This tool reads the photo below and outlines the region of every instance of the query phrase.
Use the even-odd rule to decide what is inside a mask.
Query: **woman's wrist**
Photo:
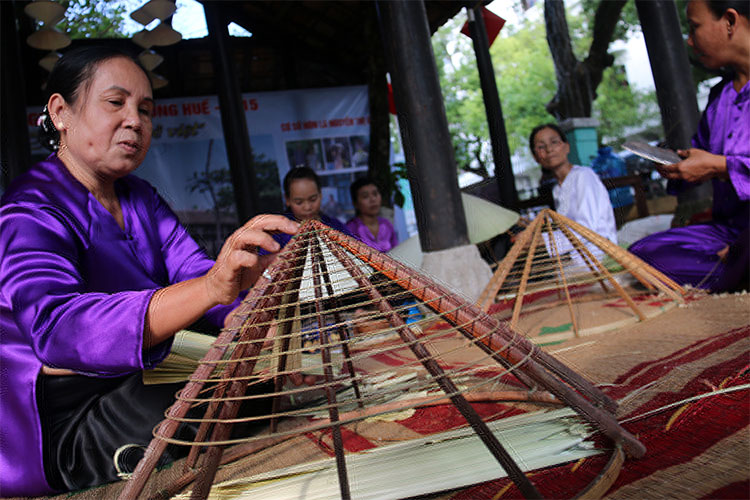
[[[179,330],[191,324],[219,303],[207,293],[208,289],[205,276],[177,283],[158,290],[153,294],[149,304],[146,321],[146,338],[144,338],[144,349],[148,348],[166,340]]]
[[[714,167],[715,177],[724,180],[729,180],[729,175],[726,156],[720,155],[714,155]]]

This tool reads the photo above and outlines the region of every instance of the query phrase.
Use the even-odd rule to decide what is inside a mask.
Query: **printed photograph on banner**
[[[351,143],[352,157],[352,163],[354,167],[368,167],[369,151],[369,136],[358,135],[349,137]]]
[[[326,160],[326,170],[339,170],[351,168],[351,156],[349,142],[348,138],[344,137],[339,137],[337,138],[325,138],[323,141]]]
[[[280,213],[284,211],[281,181],[291,167],[305,165],[315,170],[321,178],[323,211],[344,221],[355,215],[348,188],[354,179],[367,171],[369,151],[369,100],[366,86],[286,90],[243,94],[244,111],[247,119],[253,168],[251,182],[259,197],[258,206],[252,208],[258,213]],[[143,163],[133,174],[148,181],[168,203],[201,246],[214,257],[224,240],[242,221],[237,220],[233,182],[234,176],[229,166],[217,96],[191,96],[158,100],[154,109],[151,147]],[[36,121],[44,104],[27,106],[27,123],[33,162],[39,161],[51,154],[39,144]]]
[[[211,255],[216,255],[224,241],[239,225],[237,217],[231,174],[227,158],[225,143],[221,137],[202,140],[187,140],[183,142],[155,142],[137,172],[138,176],[150,182],[168,203],[196,241]],[[260,207],[263,212],[279,212],[283,209],[280,183],[272,136],[268,134],[251,136],[254,174],[253,178],[258,190]]]
[[[321,202],[321,211],[329,216],[337,218],[344,223],[354,216],[355,212],[352,202],[349,187],[355,179],[358,173],[351,171],[346,173],[336,173],[332,172],[328,174],[320,176],[322,201]],[[361,171],[358,175],[362,175]]]
[[[321,211],[328,216],[336,218],[344,222],[348,220],[343,206],[337,199],[338,194],[336,187],[321,187],[321,194],[322,199],[321,204]]]
[[[286,141],[285,146],[290,167],[306,166],[315,170],[320,171],[324,169],[322,149],[319,139],[310,139],[306,140]]]

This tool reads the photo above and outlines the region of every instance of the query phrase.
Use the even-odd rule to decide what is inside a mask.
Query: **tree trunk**
[[[565,12],[564,0],[545,0],[544,11],[547,39],[554,64],[558,86],[557,93],[545,108],[559,121],[567,118],[591,116],[592,104],[596,97],[596,89],[601,81],[604,70],[613,64],[614,58],[607,50],[622,10],[627,0],[602,0],[597,7],[594,22],[592,43],[587,58],[583,61],[578,61],[573,52]]]

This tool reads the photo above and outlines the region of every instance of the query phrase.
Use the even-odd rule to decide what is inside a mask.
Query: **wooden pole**
[[[498,186],[500,205],[516,211],[518,203],[518,195],[516,190],[506,130],[490,52],[490,46],[482,11],[484,7],[481,4],[473,8],[466,6],[469,30],[473,42],[488,125],[495,169],[495,176]]]
[[[457,169],[435,62],[433,55],[425,6],[422,0],[389,0],[376,3],[382,14],[383,34],[390,71],[413,201],[416,215],[421,247],[424,252],[438,251],[469,244],[466,220],[456,175]]]

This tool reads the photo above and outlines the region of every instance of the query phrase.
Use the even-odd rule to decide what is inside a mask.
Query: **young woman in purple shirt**
[[[365,177],[355,180],[350,187],[351,198],[357,214],[347,222],[346,227],[353,235],[371,247],[383,252],[387,252],[398,244],[398,235],[389,220],[379,216],[382,205],[382,197],[376,184],[370,179]]]
[[[310,219],[317,219],[330,227],[346,234],[351,235],[343,223],[336,218],[321,212],[322,195],[320,178],[313,169],[305,166],[291,168],[285,176],[283,181],[284,199],[287,209],[283,215],[289,219],[301,222]],[[289,234],[279,233],[272,236],[283,248],[292,239]]]

